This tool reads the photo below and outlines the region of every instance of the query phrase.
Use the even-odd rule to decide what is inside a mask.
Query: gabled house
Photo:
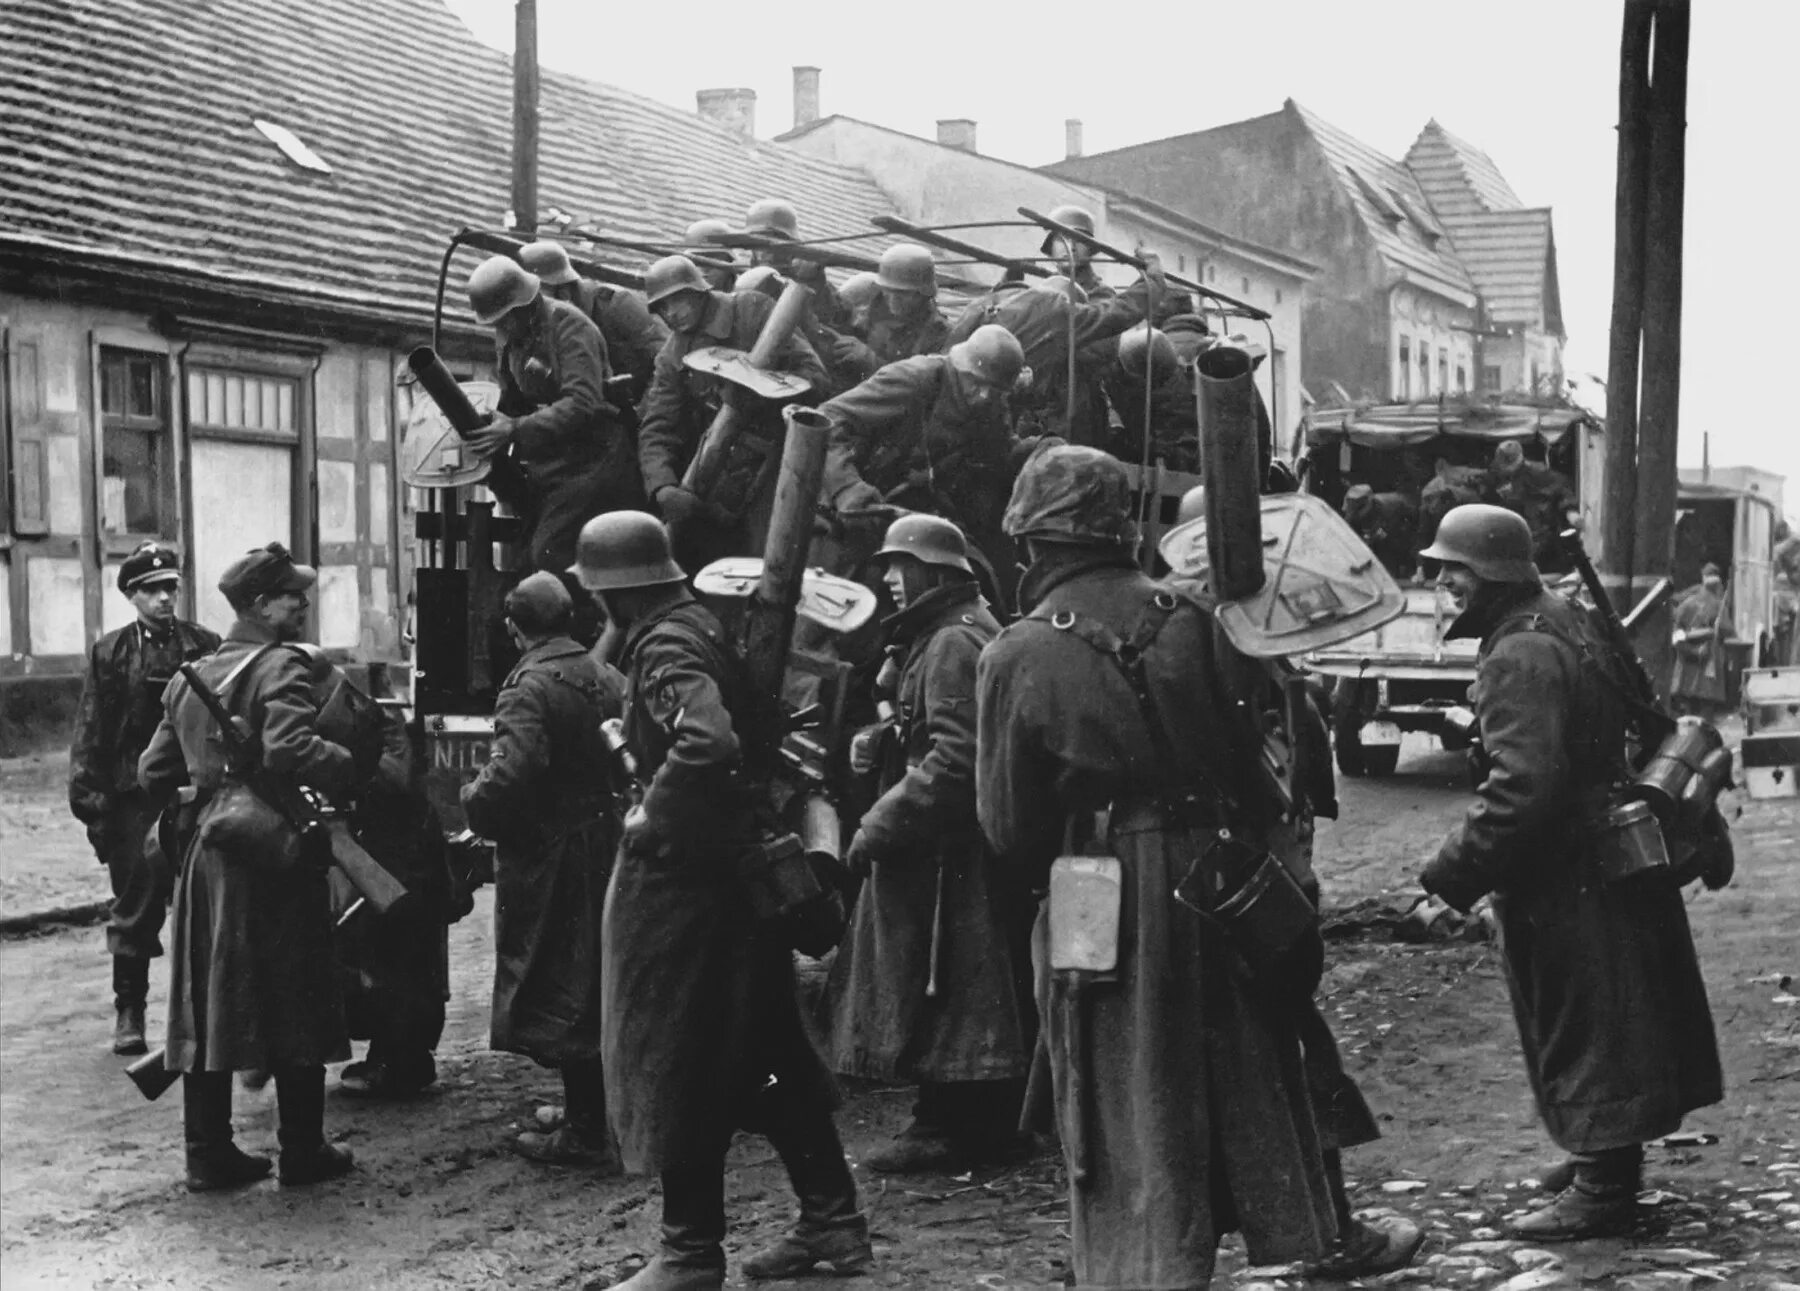
[[[1550,397],[1562,391],[1562,348],[1567,336],[1562,321],[1551,209],[1525,207],[1486,153],[1445,130],[1435,119],[1429,121],[1406,155],[1406,164],[1427,196],[1482,298],[1479,386],[1485,391],[1526,391]]]
[[[248,548],[278,539],[321,568],[314,636],[347,660],[404,660],[412,500],[397,484],[396,450],[411,394],[396,378],[408,349],[429,339],[437,273],[449,236],[462,225],[498,228],[510,203],[511,73],[509,58],[479,43],[439,0],[214,0],[195,6],[136,0],[0,0],[0,439],[0,747],[16,747],[31,724],[54,728],[94,637],[132,614],[113,586],[120,559],[146,537],[178,543],[187,575],[182,612],[222,628],[228,612],[214,584],[225,565]],[[633,94],[546,69],[541,86],[540,206],[639,239],[675,239],[698,217],[738,218],[759,197],[786,196],[802,211],[802,229],[862,225],[891,203],[866,175]],[[465,251],[450,271],[444,351],[464,374],[492,361],[492,338],[462,309],[461,286],[478,253]]]
[[[1527,217],[1489,159],[1468,148],[1467,177],[1434,190],[1436,178],[1382,154],[1289,99],[1279,112],[1206,130],[1055,163],[1044,170],[1057,177],[1124,187],[1201,220],[1302,257],[1321,266],[1308,291],[1302,359],[1309,389],[1316,398],[1420,400],[1479,388],[1499,365],[1501,389],[1522,385],[1508,380],[1500,311],[1525,310],[1516,269],[1531,238],[1543,249],[1539,293],[1546,302],[1543,335],[1556,338],[1556,357],[1539,352],[1540,374],[1560,370],[1560,319],[1547,211]],[[1437,204],[1453,187],[1457,194],[1449,209]],[[1529,377],[1529,355],[1519,361]],[[1502,343],[1490,359],[1487,345]]]

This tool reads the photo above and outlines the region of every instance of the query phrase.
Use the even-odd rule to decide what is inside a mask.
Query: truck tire
[[[1397,744],[1391,745],[1361,746],[1361,756],[1366,769],[1366,774],[1372,777],[1384,777],[1391,776],[1396,772],[1401,746]]]
[[[1352,711],[1346,720],[1340,717],[1333,719],[1333,741],[1337,767],[1344,775],[1359,778],[1368,773],[1365,751],[1359,737],[1360,715]]]

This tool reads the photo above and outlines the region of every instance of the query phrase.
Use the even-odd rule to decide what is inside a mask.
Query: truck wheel
[[[1372,777],[1385,777],[1393,775],[1396,771],[1400,752],[1400,745],[1385,745],[1361,746],[1361,755],[1368,775]]]
[[[1348,721],[1341,720],[1334,722],[1334,741],[1336,763],[1340,771],[1347,776],[1361,777],[1369,773],[1359,733],[1360,716],[1353,711]]]

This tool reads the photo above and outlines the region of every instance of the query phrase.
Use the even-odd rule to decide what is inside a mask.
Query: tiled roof
[[[1554,245],[1550,209],[1534,208],[1446,217],[1444,222],[1457,251],[1475,281],[1487,307],[1492,323],[1547,328],[1553,332],[1561,332],[1560,310],[1555,299]]]
[[[1424,191],[1406,166],[1389,158],[1289,99],[1283,108],[1297,117],[1317,142],[1338,177],[1340,186],[1363,222],[1384,259],[1394,267],[1419,275],[1429,282],[1472,293],[1475,285],[1445,237],[1440,236]]]
[[[277,292],[323,306],[414,321],[430,316],[438,260],[450,232],[464,225],[497,228],[510,201],[511,81],[509,58],[479,43],[439,0],[0,0],[0,243],[124,257],[151,273]],[[800,209],[802,234],[858,230],[893,204],[863,173],[773,143],[748,141],[691,113],[581,78],[546,70],[541,77],[540,213],[559,207],[584,222],[642,240],[677,238],[692,220],[715,215],[736,222],[753,199],[779,194]],[[289,128],[332,168],[326,176],[293,164],[252,124],[257,118]],[[643,257],[602,252],[602,258],[629,265]]]
[[[1442,218],[1464,215],[1521,209],[1523,204],[1486,153],[1445,130],[1435,119],[1431,119],[1409,149],[1404,161]]]

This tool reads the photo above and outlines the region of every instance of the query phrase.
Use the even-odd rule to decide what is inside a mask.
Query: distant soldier
[[[655,360],[668,335],[666,327],[649,313],[643,295],[628,288],[581,278],[576,272],[563,245],[553,241],[537,241],[522,248],[518,256],[522,266],[536,275],[550,297],[578,307],[600,330],[611,375],[631,378],[631,385],[622,402],[635,404],[648,388],[653,373]]]
[[[747,209],[743,232],[765,243],[751,253],[752,264],[769,266],[787,277],[808,287],[814,293],[808,309],[808,322],[835,328],[843,326],[845,319],[843,306],[821,263],[808,257],[805,247],[785,245],[799,242],[798,215],[792,204],[782,199],[759,199]]]
[[[645,513],[619,513],[594,519],[582,534],[580,577],[624,634],[623,665],[629,676],[625,737],[642,783],[642,801],[629,812],[604,916],[604,1045],[610,1109],[627,1167],[661,1174],[662,1248],[646,1268],[619,1285],[632,1291],[717,1291],[725,1278],[725,1156],[735,1130],[749,1127],[766,1136],[784,1163],[801,1208],[792,1233],[743,1263],[748,1278],[795,1278],[822,1263],[843,1274],[861,1271],[872,1259],[868,1228],[832,1117],[836,1092],[799,1016],[789,942],[758,922],[749,908],[739,867],[758,845],[757,798],[743,763],[752,704],[744,669],[717,619],[690,594],[661,524]]]
[[[1721,1101],[1722,1081],[1713,1023],[1680,888],[1667,871],[1618,877],[1603,872],[1598,846],[1614,787],[1627,773],[1630,676],[1587,610],[1545,589],[1531,555],[1531,533],[1520,516],[1478,503],[1449,511],[1423,557],[1442,562],[1438,578],[1460,610],[1445,638],[1479,639],[1478,673],[1472,692],[1488,769],[1465,820],[1452,829],[1420,877],[1424,889],[1462,912],[1492,892],[1502,954],[1533,1095],[1550,1137],[1571,1154],[1554,1201],[1508,1224],[1512,1236],[1530,1241],[1564,1241],[1622,1233],[1636,1222],[1645,1143],[1676,1131],[1686,1113]]]
[[[734,253],[726,240],[731,233],[731,227],[725,220],[708,218],[691,223],[682,238],[686,256],[695,263],[711,290],[730,292],[734,290],[739,268]]]
[[[944,354],[921,355],[886,365],[865,382],[823,404],[820,411],[833,423],[822,495],[841,513],[853,514],[882,502],[951,519],[974,543],[999,589],[1010,588],[1015,579],[1012,545],[1000,523],[1015,472],[1015,443],[1007,418],[1007,401],[1024,365],[1020,345],[1003,328],[988,325]]]
[[[251,1069],[272,1072],[277,1090],[281,1182],[291,1186],[335,1178],[353,1168],[350,1151],[327,1143],[323,1131],[325,1065],[351,1056],[332,954],[331,900],[324,858],[240,779],[247,769],[228,760],[214,717],[179,676],[165,693],[163,718],[139,763],[140,782],[154,800],[168,802],[186,785],[195,791],[182,830],[193,838],[175,885],[171,996],[166,1051],[167,1068],[183,1073],[187,1187],[194,1192],[241,1186],[267,1176],[272,1163],[237,1149],[231,1127],[231,1073]],[[218,583],[237,616],[222,646],[196,667],[232,715],[246,722],[261,772],[329,793],[345,793],[361,775],[349,750],[320,736],[309,660],[292,647],[304,630],[315,570],[295,563],[286,548],[275,542],[237,560]]]
[[[1418,508],[1405,494],[1398,492],[1375,492],[1368,484],[1358,483],[1350,486],[1344,495],[1343,514],[1353,530],[1396,578],[1410,579],[1417,563],[1414,544],[1418,528]]]
[[[1567,478],[1546,463],[1527,460],[1518,440],[1506,440],[1497,446],[1488,475],[1488,499],[1522,516],[1532,531],[1534,559],[1542,572],[1563,573],[1571,568],[1560,542],[1560,532],[1580,522],[1580,504]]]
[[[70,755],[69,799],[72,812],[84,825],[99,862],[108,868],[113,897],[105,941],[113,960],[114,1021],[113,1052],[124,1055],[145,1053],[145,1014],[151,960],[164,952],[160,938],[179,857],[163,857],[160,848],[146,849],[146,838],[157,817],[157,806],[138,784],[137,762],[161,720],[163,691],[181,663],[212,653],[220,643],[219,635],[174,613],[181,580],[179,557],[171,548],[146,541],[121,565],[116,584],[136,609],[136,622],[102,636],[88,652],[88,665]]]
[[[1066,286],[1053,279],[1030,286],[1020,282],[1002,283],[967,307],[951,327],[947,342],[952,345],[968,338],[979,327],[993,323],[1007,329],[1019,342],[1032,377],[1030,390],[1013,401],[1021,434],[1052,433],[1075,443],[1099,445],[1109,436],[1106,402],[1101,380],[1112,356],[1092,343],[1115,337],[1146,317],[1150,287],[1143,278],[1125,291],[1099,302],[1086,302],[1084,292],[1072,303]],[[1077,356],[1073,421],[1068,412],[1068,349],[1072,334]],[[1160,286],[1163,278],[1159,259],[1147,254],[1148,276]]]
[[[538,1161],[616,1171],[619,1163],[608,1131],[601,1053],[601,917],[618,834],[618,810],[601,723],[621,712],[621,693],[582,646],[567,636],[572,601],[559,579],[539,572],[509,591],[505,604],[507,632],[522,654],[495,701],[495,735],[487,763],[460,795],[471,829],[495,842],[495,974],[490,1045],[495,1049],[523,1054],[561,1071],[566,1099],[563,1123],[548,1134],[528,1130],[514,1142],[519,1153]]]
[[[1074,267],[1073,280],[1090,302],[1102,303],[1117,296],[1117,291],[1098,277],[1092,265],[1094,252],[1090,244],[1080,239],[1066,239],[1062,234],[1051,232],[1042,240],[1041,254],[1054,260],[1056,271],[1065,274],[1069,272],[1072,257]],[[1093,215],[1084,208],[1073,205],[1055,207],[1049,214],[1050,220],[1082,233],[1095,236],[1096,227]]]
[[[902,242],[883,251],[876,280],[877,291],[861,316],[852,310],[846,311],[843,333],[839,334],[831,357],[837,374],[845,385],[868,379],[880,366],[918,355],[942,353],[949,328],[936,305],[936,264],[928,248]]]
[[[1164,331],[1140,324],[1118,335],[1115,361],[1104,371],[1103,382],[1116,422],[1106,447],[1123,461],[1135,463],[1143,458],[1146,388],[1148,392],[1151,433],[1149,456],[1171,470],[1194,473],[1199,471],[1198,412],[1189,368],[1184,367],[1170,338]],[[1146,348],[1150,349],[1150,384],[1146,387]]]
[[[495,256],[478,265],[468,281],[469,302],[478,320],[495,329],[500,397],[494,421],[469,437],[473,452],[488,457],[506,454],[489,483],[527,520],[529,559],[535,568],[560,573],[573,561],[575,540],[582,524],[594,514],[642,504],[641,484],[632,468],[631,441],[617,409],[606,400],[607,351],[599,330],[576,306],[543,295],[538,278],[507,257]]]
[[[842,1075],[918,1084],[912,1122],[896,1141],[862,1158],[870,1169],[891,1173],[958,1172],[1015,1156],[1021,1144],[1016,1129],[1034,1029],[1030,1002],[1020,993],[1018,966],[1027,962],[1028,905],[1001,882],[975,819],[975,663],[1000,627],[979,594],[960,531],[945,519],[915,514],[893,522],[881,551],[884,579],[897,611],[887,622],[894,724],[861,737],[876,744],[881,797],[863,816],[845,856],[847,866],[866,878],[831,974],[832,1062]]]
[[[720,292],[709,289],[694,262],[680,255],[657,260],[645,274],[649,306],[670,327],[671,335],[658,358],[655,378],[642,406],[639,438],[643,488],[670,526],[683,566],[695,572],[718,556],[761,553],[785,429],[778,406],[734,385],[687,369],[682,361],[689,352],[705,346],[727,346],[747,353],[754,347],[775,303],[761,292]],[[712,497],[700,498],[681,485],[683,475],[724,399],[742,408],[745,418],[738,449]],[[776,368],[823,384],[826,374],[810,344],[797,331],[780,347]]]
[[[1241,1229],[1253,1266],[1320,1257],[1339,1235],[1293,1015],[1317,983],[1317,926],[1291,945],[1241,947],[1222,932],[1220,905],[1247,880],[1236,828],[1256,813],[1256,724],[1245,725],[1226,679],[1246,666],[1223,642],[1205,605],[1147,577],[1137,568],[1128,479],[1119,462],[1092,447],[1042,447],[1020,473],[1005,520],[1032,560],[1019,589],[1023,617],[986,648],[978,665],[977,810],[990,845],[1034,887],[1052,886],[1037,936],[1039,1001],[1065,1158],[1070,1166],[1074,1281],[1085,1287],[1206,1287],[1222,1235]],[[1252,977],[1243,955],[1253,949],[1264,961]]]
[[[1723,645],[1735,636],[1722,572],[1717,564],[1709,562],[1702,567],[1702,583],[1688,591],[1676,605],[1673,615],[1673,671],[1670,683],[1671,702],[1682,711],[1703,716],[1715,716],[1727,706],[1727,664]]]

